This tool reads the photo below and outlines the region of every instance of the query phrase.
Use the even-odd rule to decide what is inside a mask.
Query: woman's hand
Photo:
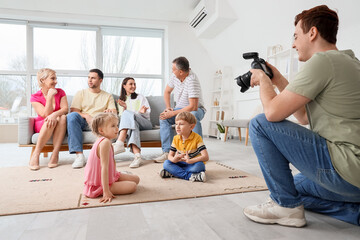
[[[139,113],[143,114],[150,108],[148,107],[142,106],[139,111]]]
[[[59,117],[55,117],[57,116],[53,113],[54,114],[51,114],[44,119],[45,122],[47,127],[50,128],[55,127],[59,119]]]
[[[124,108],[125,111],[127,108],[126,102],[119,99],[118,98],[117,103]]]
[[[58,93],[58,92],[55,88],[51,88],[48,90],[47,97],[52,97]]]
[[[115,196],[110,192],[112,191],[105,191],[103,192],[103,196],[100,200],[100,204],[101,202],[104,203],[108,202],[110,203]]]

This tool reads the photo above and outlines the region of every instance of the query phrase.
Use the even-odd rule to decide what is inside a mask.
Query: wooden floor
[[[0,239],[8,240],[15,239],[64,239],[68,240],[95,239],[194,239],[250,239],[259,240],[272,239],[276,240],[295,239],[303,240],[320,239],[332,240],[345,239],[360,239],[360,228],[325,216],[307,211],[306,216],[308,224],[305,228],[298,229],[273,225],[264,225],[255,223],[247,219],[242,212],[244,207],[264,202],[268,195],[268,190],[263,192],[245,193],[193,199],[149,203],[86,209],[6,216],[0,217]],[[244,146],[244,141],[231,140],[224,143],[219,140],[205,138],[204,140],[212,160],[216,160],[235,168],[243,170],[258,176],[262,176],[254,153],[251,146]],[[31,150],[27,148],[18,148],[16,144],[0,144],[0,167],[17,166],[27,166],[28,158]],[[145,148],[142,153],[145,159],[150,160],[162,152],[159,148]],[[67,153],[60,153],[60,164],[72,164],[72,156]],[[132,159],[132,155],[127,152],[116,157],[117,161]],[[41,164],[46,166],[48,159],[41,159]],[[87,150],[84,155],[89,155]]]

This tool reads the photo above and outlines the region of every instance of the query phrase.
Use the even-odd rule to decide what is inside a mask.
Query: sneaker
[[[195,181],[200,182],[204,182],[206,181],[206,177],[205,172],[201,172],[199,173],[193,173],[189,179],[189,180],[193,182]]]
[[[141,163],[142,165],[142,160],[141,156],[135,156],[134,160],[133,161],[129,166],[131,168],[136,168],[140,167]]]
[[[72,168],[81,168],[85,166],[86,162],[85,156],[82,154],[76,154],[75,160],[74,161],[72,165]]]
[[[157,163],[162,163],[166,160],[168,159],[168,154],[169,153],[165,152],[163,154],[153,160]]]
[[[164,169],[162,169],[159,174],[161,178],[170,178],[174,176],[169,172]]]
[[[118,155],[117,154],[125,152],[125,148],[124,144],[123,144],[116,142],[114,144],[113,142],[114,155]]]
[[[252,206],[244,208],[243,212],[247,217],[256,222],[267,224],[276,224],[293,227],[302,227],[306,225],[306,221],[304,211],[304,207],[303,205],[293,208],[289,208],[283,207],[274,202],[272,199],[268,199],[268,201],[260,205]]]

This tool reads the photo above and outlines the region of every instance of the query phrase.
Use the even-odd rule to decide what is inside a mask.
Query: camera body
[[[259,69],[263,70],[270,79],[274,76],[270,68],[267,67],[264,59],[258,57],[258,53],[256,52],[249,52],[243,54],[243,58],[246,59],[254,59],[252,63],[251,64],[251,68],[254,69]],[[241,91],[242,93],[248,90],[250,86],[251,77],[252,73],[249,71],[243,75],[238,76],[238,77],[234,79],[236,80],[238,85],[241,87]]]

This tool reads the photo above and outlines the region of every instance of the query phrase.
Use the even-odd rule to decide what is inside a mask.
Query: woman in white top
[[[128,135],[127,144],[135,155],[135,157],[133,161],[130,165],[131,168],[139,167],[142,163],[140,152],[140,130],[148,130],[152,129],[152,124],[150,120],[150,113],[151,109],[147,100],[144,96],[135,92],[136,88],[136,84],[134,78],[128,77],[123,80],[122,84],[120,97],[117,101],[119,109],[119,115],[121,119],[119,126],[119,135],[117,141],[113,144],[114,150],[114,154],[118,154],[125,151],[124,143]]]

